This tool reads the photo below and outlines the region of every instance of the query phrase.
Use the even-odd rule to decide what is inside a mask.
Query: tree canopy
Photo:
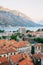
[[[43,38],[34,38],[34,42],[35,41],[39,43],[43,43]]]

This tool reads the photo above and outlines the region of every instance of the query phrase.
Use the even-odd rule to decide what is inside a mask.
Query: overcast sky
[[[0,0],[0,6],[1,6],[12,9],[19,11],[25,14],[31,18],[33,19],[31,20],[37,21],[35,22],[42,20],[43,20],[43,0]]]

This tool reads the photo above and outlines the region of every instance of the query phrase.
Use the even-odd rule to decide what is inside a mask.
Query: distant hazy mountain
[[[10,26],[8,25],[13,26],[21,26],[25,27],[23,26],[30,27],[41,26],[40,24],[37,24],[32,21],[31,18],[28,17],[22,13],[15,10],[10,10],[6,8],[0,7],[0,26]]]
[[[43,20],[41,20],[40,22],[39,20],[39,24],[43,25]]]

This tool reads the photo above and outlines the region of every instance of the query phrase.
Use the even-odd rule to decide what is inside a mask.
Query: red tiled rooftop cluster
[[[0,40],[0,54],[12,52],[16,52],[17,50],[17,48],[23,47],[27,45],[29,43],[26,41],[22,41],[18,42],[14,40]]]
[[[22,41],[18,42],[14,40],[0,40],[0,54],[3,54],[11,52],[16,52],[17,51],[17,47],[18,48],[24,47],[28,45],[28,42],[26,41]],[[19,54],[15,55],[9,57],[12,58],[14,62],[19,62],[17,61],[20,59],[21,59],[23,58],[21,57],[26,58],[24,57],[28,55],[24,55],[21,53],[22,54]],[[5,57],[0,57],[0,65],[10,65],[7,58]],[[29,58],[25,59],[28,60],[28,59]],[[30,57],[29,60],[31,60]],[[15,60],[16,61],[14,61],[14,60]],[[19,63],[19,65],[20,65],[20,64]]]
[[[10,63],[9,63],[7,58],[5,57],[1,57],[0,60],[0,65],[10,65]]]
[[[34,65],[32,61],[32,60],[29,55],[24,53],[21,53],[16,55],[10,56],[10,61],[11,59],[14,64],[23,65]]]

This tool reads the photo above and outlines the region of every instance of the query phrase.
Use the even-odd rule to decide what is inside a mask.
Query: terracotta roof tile
[[[9,63],[7,58],[6,57],[2,57],[1,59],[0,57],[0,65],[10,65],[10,63]]]
[[[21,59],[23,55],[21,54],[16,54],[18,55],[14,55],[10,56],[10,59],[12,59],[12,62],[16,63],[20,60],[18,59]]]
[[[8,57],[12,60],[13,63],[19,63],[19,65],[25,64],[24,65],[27,63],[31,65],[33,65],[32,60],[28,54],[21,53],[19,54]]]
[[[35,65],[33,63],[28,61],[26,59],[20,62],[19,61],[19,65]]]
[[[35,44],[36,48],[38,45],[38,47],[42,45],[39,43]]]
[[[33,56],[36,58],[43,58],[43,54],[34,54]]]

